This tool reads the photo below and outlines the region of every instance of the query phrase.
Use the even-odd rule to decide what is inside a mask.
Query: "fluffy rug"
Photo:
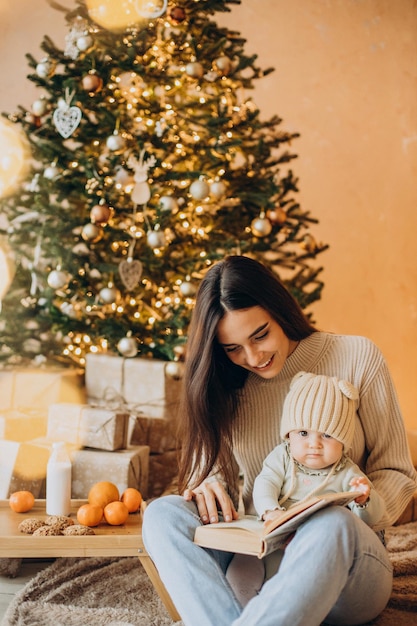
[[[137,558],[60,558],[34,577],[13,599],[2,622],[2,626],[79,626],[86,624],[105,626],[172,626],[172,621],[148,579]],[[417,521],[389,529],[386,535],[388,548],[395,572],[393,593],[388,606],[380,616],[372,622],[372,626],[409,626],[417,623]]]

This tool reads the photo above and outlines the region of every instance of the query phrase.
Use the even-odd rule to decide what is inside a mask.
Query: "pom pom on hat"
[[[355,426],[355,416],[358,404],[359,395],[358,391],[349,381],[327,376],[304,372],[298,372],[291,381],[290,389],[284,403],[281,424],[281,436],[284,440],[290,431],[306,429],[328,434],[343,443],[345,452],[352,446]]]

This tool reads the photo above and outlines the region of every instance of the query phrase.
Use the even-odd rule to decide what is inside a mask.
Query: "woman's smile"
[[[281,371],[287,357],[293,348],[293,344],[284,333],[281,327],[266,310],[258,306],[245,309],[227,311],[219,323],[217,329],[217,338],[229,359],[236,365],[253,372],[265,378],[271,378],[277,375]]]

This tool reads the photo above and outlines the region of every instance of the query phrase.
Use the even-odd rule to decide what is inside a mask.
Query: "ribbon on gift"
[[[88,402],[93,405],[126,410],[140,414],[144,413],[154,417],[161,417],[165,410],[177,405],[177,398],[172,400],[173,395],[177,396],[177,381],[166,376],[165,369],[166,364],[143,359],[130,359],[113,355],[87,355],[86,378],[86,383]],[[96,373],[104,367],[107,371],[107,376],[111,377],[112,383],[103,387],[103,380],[106,376],[101,370],[101,377]],[[162,395],[158,393],[157,397],[152,397],[153,382],[155,387],[165,386]],[[137,400],[138,394],[142,394],[146,399],[142,402]],[[94,367],[89,368],[89,359],[94,363]],[[151,378],[155,372],[156,379]],[[146,372],[148,366],[150,371]]]
[[[106,408],[87,405],[57,404],[50,407],[48,418],[48,438],[64,441],[78,445],[111,451],[126,447],[127,441],[129,415],[127,412],[113,411]],[[94,415],[95,411],[110,413],[108,415],[98,414]],[[66,422],[63,417],[66,411]],[[121,433],[119,427],[122,422]]]

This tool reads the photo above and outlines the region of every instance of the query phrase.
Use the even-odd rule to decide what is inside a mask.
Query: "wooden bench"
[[[30,517],[46,519],[45,500],[37,500],[34,507],[27,513],[16,513],[11,510],[7,500],[0,500],[0,558],[47,558],[70,557],[110,557],[137,556],[145,570],[156,591],[164,604],[173,621],[180,621],[180,617],[167,591],[160,578],[156,568],[144,547],[142,537],[142,513],[130,514],[126,523],[122,526],[112,526],[102,523],[94,529],[96,535],[74,536],[34,536],[21,533],[18,529],[18,525],[23,519]],[[72,507],[71,516],[75,519],[77,510],[86,500],[72,500]]]

